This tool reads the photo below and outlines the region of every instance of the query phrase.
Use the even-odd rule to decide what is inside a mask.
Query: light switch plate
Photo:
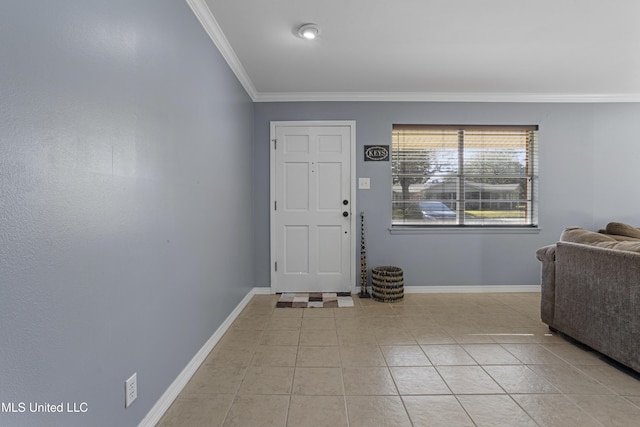
[[[361,189],[370,189],[370,178],[368,177],[361,177],[359,178],[358,179],[358,188]]]

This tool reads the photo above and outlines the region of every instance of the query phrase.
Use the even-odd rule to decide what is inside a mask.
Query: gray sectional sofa
[[[618,362],[640,372],[640,229],[618,222],[611,222],[604,230],[594,232],[578,227],[566,228],[557,243],[539,249],[535,255],[542,262],[541,283],[541,320],[552,328],[596,350]]]

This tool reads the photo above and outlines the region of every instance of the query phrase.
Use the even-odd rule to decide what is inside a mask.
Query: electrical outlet
[[[130,378],[125,381],[125,408],[129,406],[136,400],[137,396],[137,373],[134,373]]]

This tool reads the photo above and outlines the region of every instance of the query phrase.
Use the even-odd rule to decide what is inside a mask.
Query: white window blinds
[[[411,226],[506,226],[529,227],[537,226],[537,181],[538,177],[537,156],[537,126],[452,126],[422,125],[394,125],[392,133],[392,225]]]

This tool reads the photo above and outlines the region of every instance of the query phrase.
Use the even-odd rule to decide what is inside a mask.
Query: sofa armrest
[[[536,252],[536,256],[539,261],[543,262],[548,261],[555,262],[556,244],[551,244],[553,245],[549,245],[539,248]]]
[[[536,252],[536,257],[542,263],[541,272],[541,320],[553,328],[555,304],[555,295],[556,279],[555,275],[556,269],[556,244],[541,247]]]
[[[637,345],[640,326],[640,253],[558,241],[556,253],[556,275],[557,285],[555,295],[555,327],[564,333],[634,369],[640,370]]]

